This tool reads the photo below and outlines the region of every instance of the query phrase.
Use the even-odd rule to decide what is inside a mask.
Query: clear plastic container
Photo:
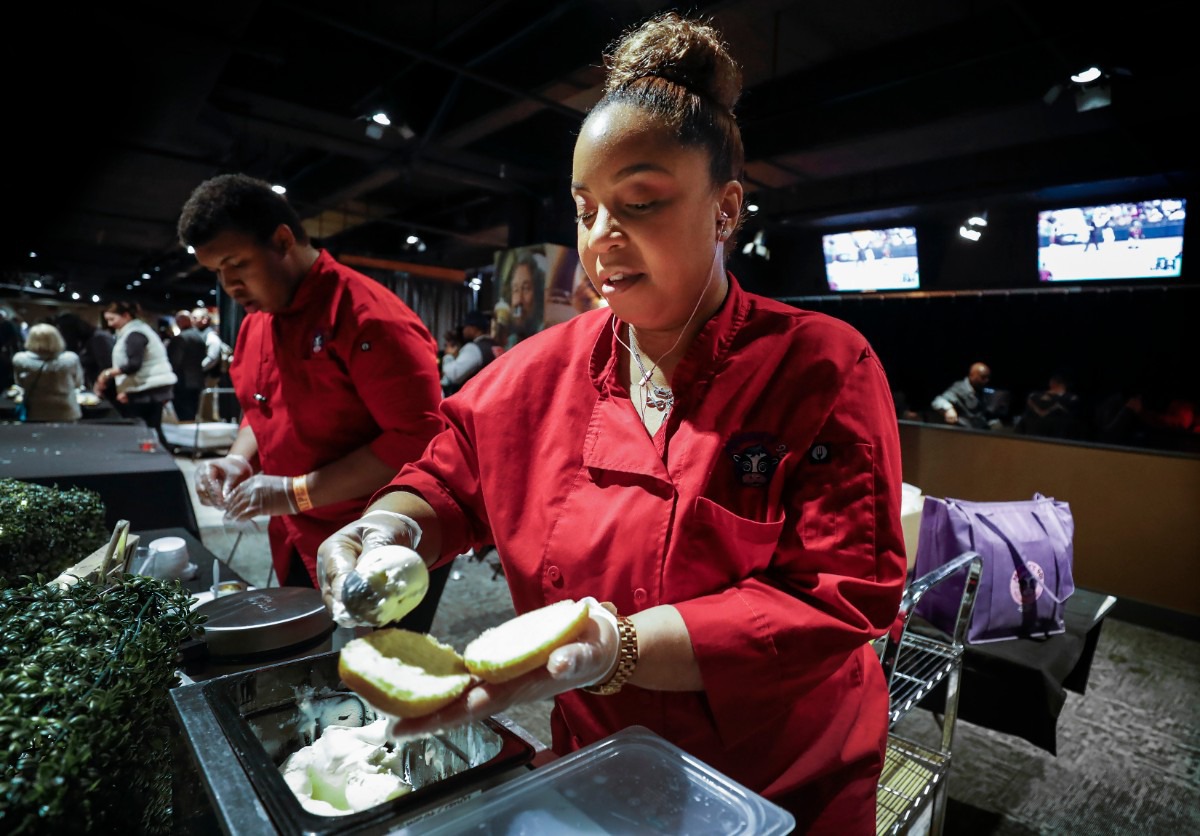
[[[636,725],[433,816],[390,832],[397,835],[496,836],[567,833],[592,836],[675,836],[727,834],[762,836],[790,833],[796,825],[793,815],[718,772],[647,729]]]

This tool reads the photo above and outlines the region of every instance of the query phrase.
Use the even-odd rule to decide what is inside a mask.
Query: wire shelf
[[[877,836],[900,834],[932,799],[934,789],[947,773],[951,754],[937,752],[893,735],[888,740],[884,766],[877,793]]]
[[[892,727],[914,707],[947,676],[958,662],[962,654],[962,649],[909,632],[902,644],[889,689],[891,694],[890,723]]]

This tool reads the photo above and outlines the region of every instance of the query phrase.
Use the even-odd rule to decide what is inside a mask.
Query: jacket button
[[[552,582],[556,582],[560,580],[561,574],[560,570],[557,566],[549,566],[546,573],[548,579]]]
[[[643,588],[636,588],[633,593],[634,601],[639,605],[644,604],[648,596],[646,590]]]

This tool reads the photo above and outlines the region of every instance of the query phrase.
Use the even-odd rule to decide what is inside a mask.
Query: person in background
[[[460,329],[463,341],[460,348],[451,356],[443,360],[442,368],[443,374],[442,378],[443,388],[447,395],[458,391],[466,381],[475,375],[496,358],[495,343],[490,335],[491,319],[480,311],[472,311],[467,314]]]
[[[396,721],[393,733],[418,735],[504,711],[514,704],[553,697],[552,748],[559,756],[640,724],[797,815],[799,833],[875,834],[876,793],[887,741],[889,694],[872,644],[896,619],[907,570],[900,516],[902,489],[898,427],[884,369],[866,338],[845,322],[747,292],[723,266],[742,213],[744,151],[732,108],[741,88],[740,73],[717,30],[703,21],[665,12],[628,34],[607,57],[605,95],[586,117],[575,144],[572,179],[580,260],[608,307],[586,312],[522,341],[470,385],[471,395],[443,401],[448,426],[372,500],[365,514],[330,537],[319,551],[321,587],[331,612],[363,551],[390,542],[415,548],[434,567],[478,545],[494,541],[518,614],[570,599],[587,601],[590,618],[581,637],[554,651],[545,666],[501,684],[474,682],[457,702],[421,719]]]
[[[205,357],[202,364],[204,375],[204,388],[231,388],[226,358],[231,354],[229,347],[220,337],[213,314],[206,307],[196,307],[191,313],[194,325],[204,338],[206,347]],[[202,413],[200,420],[221,420],[220,401],[216,397],[199,404],[199,408]]]
[[[78,354],[67,349],[65,341],[59,330],[52,324],[40,323],[31,327],[24,349],[14,355],[12,365],[15,383],[24,389],[23,402],[26,409],[26,422],[72,422],[80,420],[82,414],[77,395],[84,384],[84,373]]]
[[[193,247],[199,264],[215,273],[224,292],[245,310],[229,374],[244,414],[239,432],[227,456],[203,462],[196,470],[195,485],[200,502],[224,510],[227,519],[237,522],[267,515],[274,573],[281,585],[316,587],[316,551],[323,539],[358,516],[372,492],[388,482],[404,464],[415,459],[444,424],[438,409],[441,400],[436,341],[414,312],[378,282],[335,261],[328,252],[313,245],[292,205],[264,181],[242,174],[226,174],[200,183],[184,204],[177,228],[180,244]]]
[[[951,384],[944,392],[933,399],[931,403],[932,409],[940,413],[944,423],[979,429],[992,429],[1000,425],[999,418],[988,411],[985,394],[991,375],[990,367],[981,361],[971,364],[967,377]]]
[[[1047,389],[1029,393],[1024,411],[1016,423],[1016,431],[1021,434],[1067,439],[1086,439],[1089,435],[1088,424],[1082,413],[1082,404],[1077,394],[1071,390],[1067,372],[1057,371],[1050,375]]]
[[[112,366],[112,351],[115,340],[114,335],[106,328],[98,327],[77,314],[65,311],[56,318],[56,324],[66,341],[68,349],[78,353],[84,372],[84,384],[87,389],[92,389],[101,371]]]
[[[12,364],[13,356],[22,349],[23,339],[19,323],[14,312],[6,306],[0,306],[0,388],[6,389],[13,384],[14,380]]]
[[[206,339],[193,324],[191,313],[185,309],[175,313],[175,325],[178,332],[167,345],[168,356],[178,379],[172,402],[177,419],[181,421],[194,421],[197,417],[201,390],[205,387],[205,373],[203,366],[206,356]]]
[[[164,447],[169,446],[161,430],[163,405],[172,398],[177,378],[170,364],[164,344],[156,331],[140,318],[140,305],[130,301],[114,301],[105,308],[103,315],[108,326],[116,333],[111,366],[101,371],[94,386],[95,394],[114,400],[117,411],[124,417],[141,419],[147,427],[155,431]]]

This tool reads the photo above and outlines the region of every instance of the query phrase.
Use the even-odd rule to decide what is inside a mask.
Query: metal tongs
[[[372,585],[369,579],[361,574],[355,569],[346,575],[341,592],[341,600],[348,613],[359,621],[376,626],[380,626],[376,622],[379,607],[383,602],[384,596],[382,590]]]

